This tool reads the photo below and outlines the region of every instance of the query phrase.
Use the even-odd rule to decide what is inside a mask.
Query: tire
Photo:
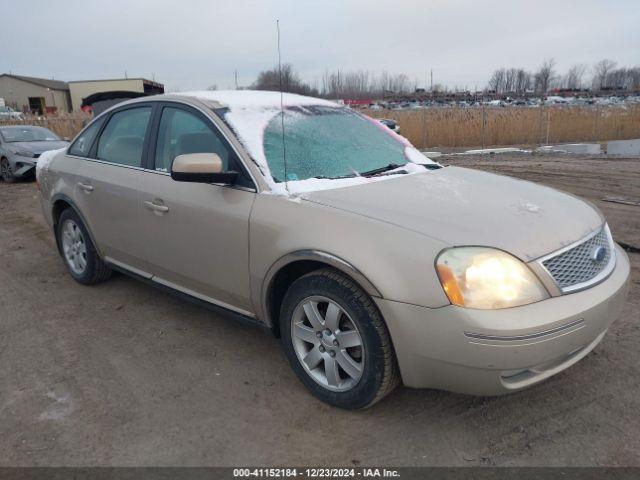
[[[62,212],[57,224],[57,240],[61,254],[70,275],[78,282],[85,285],[92,285],[107,280],[111,275],[112,271],[108,266],[99,256],[84,224],[78,214],[73,209],[69,208]]]
[[[12,183],[16,182],[17,178],[13,173],[13,170],[10,163],[7,158],[0,158],[0,177],[7,183]]]
[[[311,272],[297,279],[287,291],[280,311],[280,325],[281,339],[285,353],[294,371],[305,386],[319,399],[331,405],[346,409],[360,409],[369,407],[379,401],[396,387],[399,382],[399,372],[389,333],[381,315],[371,298],[352,280],[333,269],[328,268]]]

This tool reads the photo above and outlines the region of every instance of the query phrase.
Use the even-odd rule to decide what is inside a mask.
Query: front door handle
[[[144,203],[147,208],[155,212],[164,213],[168,212],[170,208],[165,205],[155,203],[151,201],[145,201]]]
[[[83,182],[78,182],[78,184],[79,188],[88,193],[93,191],[94,189],[95,188],[91,185],[82,183]]]

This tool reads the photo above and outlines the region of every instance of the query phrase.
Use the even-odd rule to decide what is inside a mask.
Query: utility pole
[[[235,85],[235,89],[238,90],[238,74],[237,69],[235,70],[234,71]]]
[[[431,69],[430,72],[430,89],[432,93],[433,91],[433,69]]]

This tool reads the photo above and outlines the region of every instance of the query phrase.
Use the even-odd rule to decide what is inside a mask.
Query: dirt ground
[[[399,388],[388,398],[365,412],[346,412],[329,407],[312,398],[293,375],[276,340],[261,330],[222,317],[121,275],[96,287],[81,287],[67,274],[39,210],[34,183],[0,184],[0,465],[467,465],[640,465],[640,253],[629,253],[633,266],[631,294],[622,315],[599,346],[581,362],[533,389],[504,397],[481,398],[436,391]],[[557,187],[592,200],[606,214],[615,237],[629,246],[640,247],[640,207],[603,202],[604,195],[640,197],[640,159],[607,159],[570,156],[498,156],[492,157],[442,157],[441,161],[520,177]]]

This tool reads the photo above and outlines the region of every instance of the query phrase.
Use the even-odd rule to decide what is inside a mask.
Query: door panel
[[[140,222],[144,234],[150,271],[158,281],[183,290],[198,297],[247,313],[251,312],[248,263],[249,259],[248,244],[249,216],[256,193],[209,184],[176,182],[168,174],[144,172],[142,182],[140,199],[142,204]]]
[[[140,195],[140,223],[144,233],[148,253],[147,258],[154,279],[195,296],[247,314],[252,312],[249,288],[249,258],[248,243],[249,217],[256,192],[210,184],[180,182],[172,180],[169,173],[176,155],[195,153],[216,153],[222,159],[224,170],[243,171],[235,153],[208,118],[191,108],[167,103],[158,111],[149,152],[150,170],[143,173]],[[240,173],[238,177],[241,185],[244,177]]]
[[[142,177],[142,162],[146,154],[152,113],[152,108],[149,104],[130,107],[125,107],[112,113],[95,141],[87,141],[86,145],[77,140],[71,148],[90,148],[90,158],[82,161],[76,179],[76,188],[75,195],[80,209],[87,221],[102,254],[108,260],[113,260],[135,269],[142,275],[147,271],[143,241],[139,219],[139,193]]]
[[[144,249],[140,232],[138,198],[142,174],[140,170],[86,159],[82,161],[76,177],[76,190],[74,196],[82,213],[85,218],[103,256],[143,271],[147,270]]]

